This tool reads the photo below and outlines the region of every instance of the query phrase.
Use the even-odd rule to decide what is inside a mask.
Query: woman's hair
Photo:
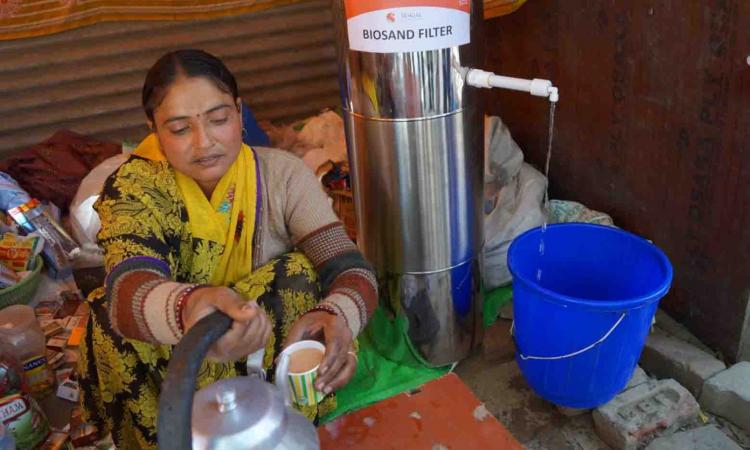
[[[142,91],[142,105],[148,119],[153,121],[153,112],[162,102],[170,85],[179,77],[203,77],[213,82],[221,90],[231,95],[236,100],[239,96],[236,79],[220,59],[202,50],[190,49],[172,51],[164,55],[151,67],[146,76]]]

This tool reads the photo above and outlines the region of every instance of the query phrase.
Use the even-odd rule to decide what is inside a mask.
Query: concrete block
[[[725,369],[726,365],[711,354],[705,352],[689,343],[674,337],[658,334],[651,334],[648,339],[641,355],[640,364],[644,369],[659,378],[673,378],[688,389],[694,396],[699,396],[704,383],[708,379]]]
[[[595,410],[593,416],[595,427],[601,439],[609,445],[617,449],[636,449],[664,430],[673,431],[695,420],[699,412],[699,405],[690,392],[673,379],[665,380],[650,380],[620,394],[611,401]]]
[[[750,362],[741,362],[714,376],[705,383],[700,399],[701,406],[706,410],[714,414],[725,418],[750,433]]]
[[[657,330],[662,331],[667,334],[673,336],[691,344],[710,354],[714,353],[683,325],[674,319],[662,309],[658,309],[655,315],[655,323]]]
[[[691,430],[676,433],[671,436],[657,438],[652,443],[647,446],[645,450],[742,450],[741,447],[713,425],[709,425]]]
[[[624,390],[627,390],[637,386],[646,382],[650,379],[643,369],[638,365],[637,365],[632,376]]]
[[[499,319],[485,330],[482,343],[483,347],[483,357],[486,362],[506,362],[514,359],[515,351],[515,344],[510,331],[512,323],[510,320]]]

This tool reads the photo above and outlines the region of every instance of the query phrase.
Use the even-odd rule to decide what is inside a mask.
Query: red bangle
[[[330,305],[322,301],[306,313],[315,312],[325,312],[333,315],[339,317],[343,318],[344,322],[345,322],[347,327],[349,327],[349,322],[346,316],[340,313],[334,308]]]
[[[313,312],[325,312],[334,315],[338,316],[339,315],[337,311],[332,307],[329,305],[322,303],[320,303],[308,311],[308,313]]]
[[[197,284],[189,287],[181,292],[176,304],[175,308],[177,317],[177,321],[180,332],[184,334],[185,330],[183,316],[182,312],[183,312],[186,303],[189,298],[197,289],[210,286],[203,284]]]

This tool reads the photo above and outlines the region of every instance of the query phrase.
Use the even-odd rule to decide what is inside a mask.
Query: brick
[[[595,427],[601,439],[609,445],[617,449],[636,449],[664,430],[673,431],[696,420],[699,412],[698,404],[690,392],[673,379],[665,380],[650,380],[620,394],[611,401],[595,410],[593,416]]]
[[[705,383],[700,399],[701,407],[714,414],[725,418],[750,433],[750,362],[741,362],[714,376]]]
[[[505,362],[513,360],[515,353],[515,344],[510,331],[512,321],[508,320],[499,319],[484,331],[483,344],[483,356],[485,361],[490,362]]]
[[[658,309],[655,315],[655,324],[657,329],[693,345],[708,353],[712,353],[712,351],[706,346],[683,325],[670,316],[663,309]]]
[[[640,365],[647,371],[659,378],[673,378],[688,389],[693,395],[698,396],[706,380],[726,369],[726,365],[711,354],[705,352],[689,343],[674,337],[656,333],[649,336],[640,358]]]
[[[645,450],[742,450],[742,448],[721,431],[713,425],[709,425],[694,429],[677,433],[671,436],[659,437],[647,446]]]
[[[635,369],[633,374],[624,390],[627,390],[637,386],[646,382],[650,379],[643,369],[638,365],[637,365]]]

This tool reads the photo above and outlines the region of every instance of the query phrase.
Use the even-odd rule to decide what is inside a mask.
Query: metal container
[[[248,372],[254,375],[221,380],[204,387],[195,394],[195,387],[202,362],[209,349],[231,326],[233,320],[217,310],[201,320],[191,328],[173,350],[159,400],[157,439],[159,450],[320,450],[320,445],[316,430],[312,423],[291,405],[287,378],[289,361],[288,357],[282,357],[278,364],[275,378],[278,387],[262,381],[263,370],[253,366],[248,368]],[[253,354],[247,361],[253,361]]]
[[[443,365],[458,361],[467,355],[479,336],[478,314],[481,303],[480,280],[480,253],[483,241],[482,192],[483,168],[483,129],[482,110],[476,90],[466,85],[464,79],[468,67],[480,65],[481,48],[482,1],[471,1],[470,43],[445,49],[394,53],[374,53],[352,50],[349,45],[344,0],[334,0],[333,7],[337,38],[341,89],[358,227],[358,245],[377,270],[382,304],[409,318],[409,338],[427,362],[434,365]]]
[[[193,449],[214,450],[262,449],[266,450],[319,449],[317,434],[314,427],[305,417],[290,406],[286,406],[280,390],[273,385],[252,377],[235,377],[216,382],[198,391],[193,399],[192,416]]]

